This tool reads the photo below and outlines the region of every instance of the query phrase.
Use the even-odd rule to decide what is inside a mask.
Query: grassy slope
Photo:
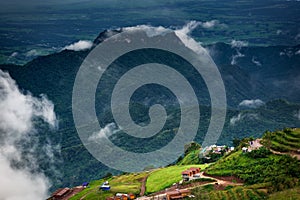
[[[85,199],[89,200],[93,200],[104,199],[107,197],[112,196],[116,193],[130,193],[139,194],[141,186],[141,180],[150,173],[148,172],[140,172],[142,173],[137,173],[127,174],[115,177],[108,179],[109,183],[111,187],[111,191],[107,191],[103,192],[98,189],[101,184],[107,180],[101,180],[93,181],[90,185],[90,187],[86,189],[74,196],[71,200],[76,200],[86,195]]]
[[[204,170],[206,168],[210,165],[206,164],[201,164],[203,165],[190,165],[176,166],[172,166],[161,169],[154,172],[148,177],[146,185],[146,191],[147,193],[151,193],[159,191],[164,189],[170,186],[174,183],[178,182],[182,179],[181,176],[181,172],[191,167],[199,167]]]
[[[111,187],[111,191],[107,191],[103,192],[98,189],[101,184],[107,180],[99,180],[91,182],[90,187],[84,190],[70,199],[73,200],[77,200],[84,196],[86,200],[101,200],[106,198],[112,196],[117,193],[131,193],[138,194],[140,193],[141,183],[142,178],[150,174],[147,180],[146,189],[147,193],[151,193],[156,192],[162,190],[176,182],[179,182],[181,179],[181,173],[182,171],[191,167],[201,167],[199,168],[204,169],[209,165],[207,164],[203,165],[192,165],[174,166],[158,169],[153,172],[146,172],[127,174],[110,178],[108,180]]]
[[[199,163],[200,162],[199,157],[200,149],[196,150],[194,150],[188,153],[178,164],[179,165],[188,165],[196,163]]]

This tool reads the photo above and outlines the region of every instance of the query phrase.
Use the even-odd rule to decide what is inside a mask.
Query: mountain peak
[[[105,29],[107,30],[102,31],[93,42],[93,46],[96,46],[101,43],[106,39],[111,37],[117,34],[122,32],[122,29],[109,30]]]

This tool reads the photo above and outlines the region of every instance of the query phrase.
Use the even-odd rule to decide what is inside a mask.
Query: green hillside
[[[209,167],[206,172],[211,175],[224,176],[235,176],[245,181],[245,185],[264,184],[264,189],[269,193],[271,193],[295,187],[299,184],[300,172],[299,160],[293,157],[297,148],[298,143],[294,142],[299,139],[300,133],[300,129],[284,129],[284,130],[271,133],[267,131],[263,137],[262,143],[267,146],[266,148],[264,146],[250,152],[242,152],[241,148],[249,145],[250,139],[243,139],[237,150],[229,155],[224,157]],[[267,149],[268,145],[269,143],[271,150]],[[292,153],[285,153],[287,149]],[[272,150],[276,148],[276,152]]]
[[[160,191],[170,186],[174,183],[180,182],[181,178],[181,172],[191,167],[199,167],[202,169],[204,169],[210,165],[206,164],[204,165],[194,165],[176,166],[172,166],[164,168],[160,168],[152,171],[148,171],[137,173],[126,174],[118,176],[111,177],[107,179],[103,179],[91,182],[88,188],[82,191],[70,199],[73,200],[77,200],[83,197],[87,200],[99,200],[106,199],[106,197],[114,196],[117,193],[132,193],[138,195],[140,194],[143,180],[147,176],[146,189],[146,193],[152,193]],[[103,191],[99,190],[99,186],[101,186],[105,181],[109,181],[109,185],[111,186],[111,191]]]
[[[291,128],[286,128],[286,129],[278,131],[272,132],[267,131],[264,136],[263,139],[262,143],[264,144],[272,150],[282,152],[289,152],[293,153],[294,152],[298,152],[300,149],[300,130],[299,128],[289,129]]]
[[[148,193],[152,193],[160,191],[170,186],[175,183],[177,183],[182,180],[181,173],[183,171],[191,167],[197,167],[201,168],[201,170],[206,168],[210,165],[206,164],[201,164],[203,165],[190,165],[176,166],[172,166],[155,171],[151,173],[147,180],[146,187],[147,194]]]
[[[108,197],[114,196],[117,193],[132,193],[138,195],[140,192],[141,187],[143,178],[149,175],[149,172],[143,172],[139,173],[136,173],[126,174],[106,179],[103,179],[91,182],[88,188],[79,193],[73,197],[72,196],[71,200],[75,200],[79,199],[83,197],[88,200],[104,200]],[[111,186],[111,190],[109,191],[103,191],[99,190],[99,188],[105,181],[109,181],[109,185]]]

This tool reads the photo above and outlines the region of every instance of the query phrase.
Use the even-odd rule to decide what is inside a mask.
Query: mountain
[[[300,48],[300,46],[289,47],[281,46],[270,47],[252,46],[236,47],[231,44],[217,43],[213,45],[205,46],[218,66],[225,84],[228,107],[225,126],[218,143],[225,144],[230,144],[233,138],[242,138],[246,136],[260,136],[263,131],[289,127],[300,126],[299,112],[300,108],[300,88],[298,83],[300,55],[296,53]],[[11,65],[0,65],[0,70],[8,72],[22,90],[29,91],[34,95],[46,94],[55,106],[55,111],[59,118],[59,130],[49,133],[54,143],[59,143],[61,147],[61,155],[55,155],[63,164],[59,169],[62,175],[59,180],[46,173],[52,180],[55,185],[67,186],[79,184],[84,181],[102,177],[109,172],[114,173],[121,173],[100,163],[86,150],[78,136],[74,124],[72,113],[72,91],[76,74],[81,64],[90,51],[76,51],[64,50],[60,52],[46,56],[39,57],[23,66]],[[196,92],[200,104],[201,116],[200,126],[195,141],[202,143],[210,120],[210,97],[204,82],[200,75],[195,72],[184,60],[176,56],[171,57],[162,51],[155,51],[151,50],[138,51],[133,54],[125,55],[110,67],[104,75],[110,78],[97,87],[96,99],[102,99],[95,106],[102,126],[114,122],[110,109],[110,103],[111,92],[118,79],[133,66],[139,65],[152,60],[167,65],[171,65],[188,79]],[[168,143],[174,136],[180,121],[180,111],[178,107],[178,102],[173,94],[165,88],[154,85],[147,85],[136,92],[132,97],[131,112],[132,118],[138,123],[145,124],[149,123],[148,109],[152,105],[158,103],[164,105],[170,118],[161,132],[147,141],[131,137],[121,132],[110,139],[124,149],[139,152],[145,152],[152,151]],[[259,106],[242,108],[239,104],[245,100],[253,101],[258,99],[264,102]],[[94,46],[100,43],[106,38],[120,31],[105,31],[95,39]],[[245,56],[234,56],[241,54]]]

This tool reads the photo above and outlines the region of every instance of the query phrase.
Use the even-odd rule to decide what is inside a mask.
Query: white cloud
[[[285,52],[280,52],[279,54],[280,56],[284,56],[285,54]]]
[[[211,28],[214,26],[221,26],[225,27],[225,24],[220,24],[217,20],[213,20],[211,21],[205,22],[191,21],[185,25],[181,28],[174,30],[170,28],[166,28],[161,26],[157,27],[155,27],[147,25],[140,25],[132,27],[126,27],[121,30],[126,31],[136,31],[141,30],[145,31],[148,37],[154,37],[160,35],[164,35],[168,33],[175,32],[175,33],[184,44],[184,45],[192,50],[196,53],[201,55],[207,51],[201,46],[201,43],[196,41],[188,35],[193,31],[193,30],[199,26],[205,27],[207,28]],[[126,41],[129,42],[131,41]]]
[[[255,119],[257,120],[258,119],[258,115],[253,113],[240,113],[236,116],[233,116],[230,120],[230,125],[233,126],[234,126],[241,121],[246,119],[249,120],[255,120]]]
[[[191,21],[180,29],[176,30],[175,29],[175,33],[185,45],[185,46],[189,48],[198,54],[201,55],[207,51],[202,47],[200,43],[195,41],[194,39],[189,36],[189,35],[200,23],[196,21]]]
[[[230,44],[231,44],[231,48],[234,48],[235,49],[237,54],[233,55],[232,56],[231,65],[233,65],[237,64],[237,59],[246,56],[240,52],[240,50],[243,46],[244,47],[248,46],[248,42],[244,41],[232,40]]]
[[[212,21],[200,22],[201,27],[208,29],[209,29],[216,27],[220,27],[225,28],[228,26],[225,24],[221,23],[217,20],[210,20]]]
[[[10,57],[14,57],[18,56],[18,52],[13,52],[10,56]]]
[[[241,52],[237,50],[237,54],[232,56],[231,65],[233,65],[237,64],[237,59],[246,56],[244,54],[240,53]]]
[[[277,35],[281,35],[283,33],[282,30],[278,29],[276,32]]]
[[[77,51],[81,51],[91,49],[92,45],[93,47],[93,42],[85,40],[81,40],[77,42],[76,42],[73,44],[68,45],[63,48],[63,49]]]
[[[34,122],[38,118],[42,119],[53,127],[56,125],[56,116],[53,109],[53,105],[44,95],[39,98],[34,97],[30,94],[24,94],[20,91],[15,82],[8,74],[0,70],[0,133],[0,174],[1,180],[0,195],[0,199],[7,200],[19,200],[46,199],[50,185],[48,178],[41,172],[37,172],[39,167],[34,153],[42,151],[37,149],[35,142],[36,138],[32,137],[32,133],[36,132]],[[26,154],[24,147],[15,144],[21,142],[27,144],[31,144],[30,149],[26,149]],[[12,161],[23,167],[13,167]],[[51,151],[49,147],[47,151]]]
[[[287,48],[289,49],[284,49],[283,51],[278,54],[281,56],[288,56],[290,59],[294,54],[294,53],[291,48]]]
[[[300,48],[299,50],[295,52],[295,55],[300,55]]]
[[[98,132],[92,134],[88,139],[90,141],[95,141],[99,140],[103,138],[107,138],[121,130],[116,127],[115,123],[110,123],[108,124]]]
[[[243,100],[239,105],[239,106],[244,107],[253,108],[257,108],[263,106],[265,104],[262,100],[258,99],[254,100]]]
[[[165,35],[167,33],[171,32],[171,30],[163,27],[162,26],[156,27],[151,26],[147,25],[140,25],[132,27],[127,27],[123,28],[123,31],[127,31],[131,32],[133,31],[144,30],[146,33],[148,37],[152,37],[160,35]]]
[[[191,21],[179,29],[173,30],[169,28],[165,28],[161,26],[157,27],[154,27],[146,25],[141,25],[133,27],[129,27],[123,28],[123,31],[134,31],[141,30],[145,31],[148,37],[152,37],[160,35],[164,35],[168,33],[175,32],[175,33],[184,44],[187,47],[199,54],[203,54],[206,50],[203,48],[199,42],[197,42],[192,38],[189,35],[195,28],[202,24],[202,22],[192,21]]]
[[[203,22],[199,22],[192,20],[194,21],[191,21],[182,27],[182,28],[175,31],[177,33],[184,34],[188,35],[189,34]]]
[[[232,39],[231,43],[230,43],[232,48],[238,48],[239,49],[243,47],[247,47],[248,46],[248,42],[245,41],[233,40]]]
[[[258,66],[262,66],[262,65],[258,60],[257,61],[255,57],[252,57],[252,60],[251,60],[254,64]]]
[[[25,56],[28,57],[35,57],[40,55],[40,54],[37,50],[33,49],[25,53]]]

